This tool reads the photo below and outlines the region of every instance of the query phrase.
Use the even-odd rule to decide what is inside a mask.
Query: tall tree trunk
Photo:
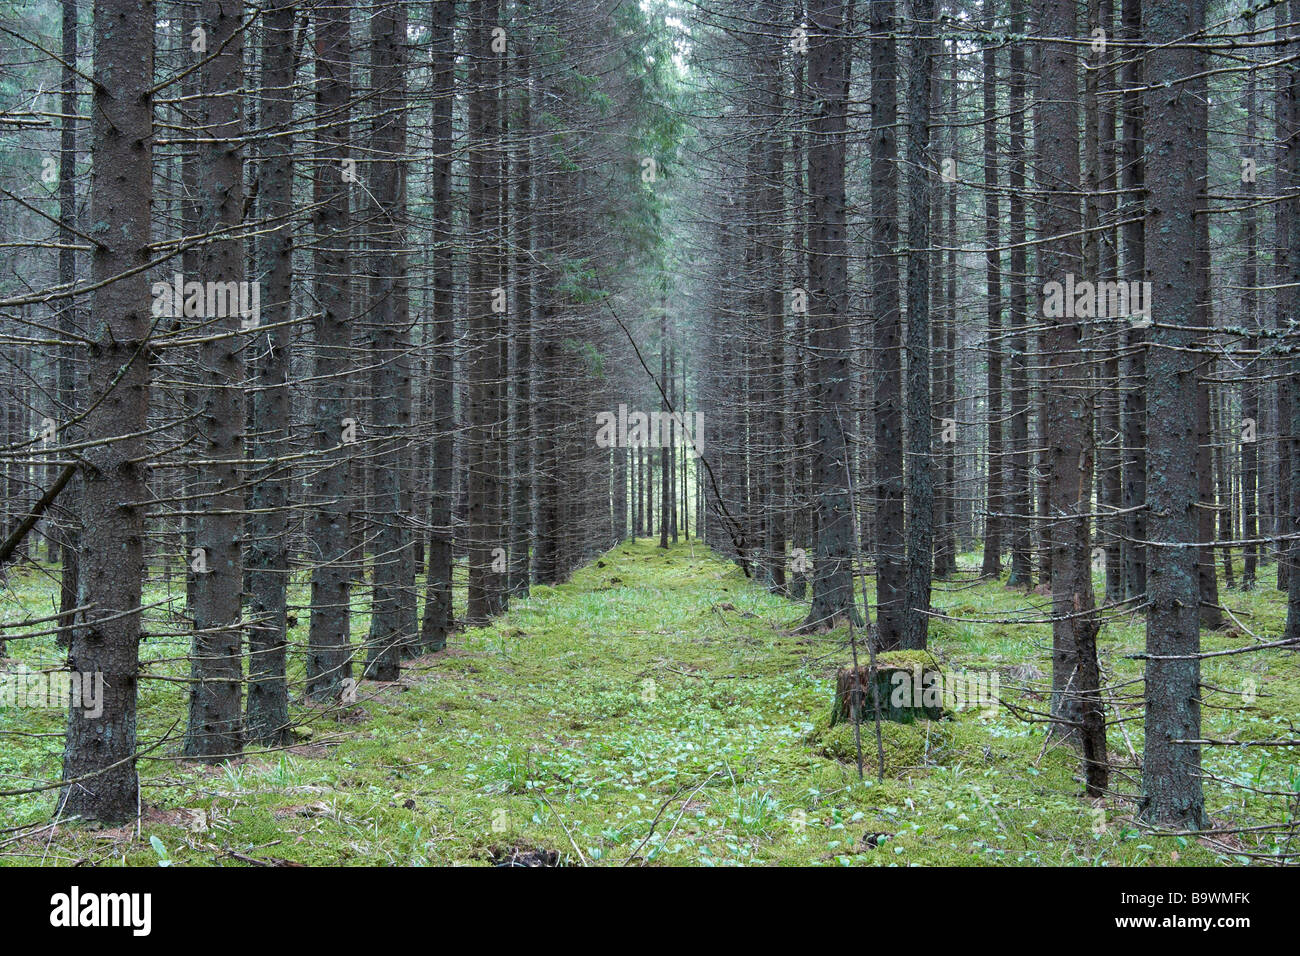
[[[642,536],[643,530],[642,500],[641,489],[641,451],[640,447],[628,448],[629,460],[629,470],[632,478],[630,495],[632,500],[633,539]]]
[[[313,216],[316,297],[314,376],[316,380],[312,420],[313,446],[317,459],[307,490],[308,535],[318,560],[312,571],[307,663],[307,695],[320,702],[339,698],[352,673],[349,598],[352,554],[349,527],[349,474],[352,457],[345,449],[354,440],[356,424],[347,404],[347,376],[352,312],[350,188],[362,167],[348,147],[349,107],[352,98],[350,22],[351,0],[332,0],[315,8],[316,111],[321,123],[314,187],[317,206]]]
[[[669,532],[672,542],[678,543],[678,505],[676,477],[677,473],[676,465],[678,449],[676,435],[670,447],[668,459],[669,467]],[[676,408],[681,414],[681,407],[677,405],[678,397],[676,391],[676,346],[675,342],[670,346],[669,355],[668,379],[665,385],[668,395],[670,407]]]
[[[1092,498],[1092,411],[1088,394],[1088,367],[1078,361],[1084,350],[1084,324],[1069,311],[1050,309],[1045,284],[1043,303],[1047,454],[1050,462],[1049,493],[1051,572],[1053,652],[1052,714],[1057,734],[1077,739],[1082,751],[1088,794],[1095,797],[1104,793],[1107,779],[1104,715],[1096,650],[1097,618],[1091,577],[1089,520]],[[1081,182],[1077,130],[1078,76],[1074,47],[1040,39],[1041,88],[1039,101],[1038,186],[1044,212],[1040,227],[1039,277],[1046,283],[1064,283],[1081,261],[1077,191]],[[1076,10],[1073,0],[1035,0],[1035,30],[1041,36],[1046,27],[1067,37],[1075,36]]]
[[[871,300],[875,318],[873,334],[874,378],[877,626],[878,647],[891,650],[901,645],[905,621],[907,580],[905,537],[900,285],[898,247],[897,57],[895,34],[897,26],[895,0],[870,0],[871,119]]]
[[[517,90],[513,160],[515,251],[515,306],[513,320],[511,375],[514,392],[511,408],[510,475],[510,528],[508,592],[526,598],[530,589],[529,562],[533,520],[532,509],[533,477],[531,455],[531,419],[533,398],[531,389],[533,288],[532,281],[533,181],[531,96],[532,68],[530,41],[522,36],[523,26],[516,29],[514,71],[511,86]],[[526,24],[530,8],[526,0],[516,3],[516,19]],[[622,539],[625,522],[618,525],[618,539]]]
[[[1300,232],[1300,140],[1300,75],[1291,68],[1286,86],[1287,146],[1285,156],[1285,181],[1288,187],[1288,196],[1279,215],[1287,220],[1288,265],[1289,271],[1285,296],[1288,314],[1293,316],[1300,279],[1300,256],[1294,247]],[[1300,402],[1293,393],[1289,402],[1290,419],[1278,430],[1286,432],[1285,444],[1289,447],[1290,491],[1287,531],[1292,536],[1280,565],[1288,565],[1288,608],[1284,636],[1290,641],[1300,641]],[[1291,0],[1289,7],[1290,21],[1288,51],[1293,55],[1300,44],[1300,28],[1296,25],[1300,12],[1300,0]],[[1300,359],[1293,355],[1284,360],[1289,371],[1288,389],[1293,391],[1296,378],[1300,376]],[[1279,287],[1279,300],[1284,297]]]
[[[535,392],[536,396],[537,437],[533,452],[536,489],[536,535],[532,559],[532,579],[538,585],[555,584],[560,578],[559,537],[561,533],[560,497],[562,490],[560,471],[560,422],[559,405],[561,401],[559,355],[557,289],[559,248],[563,233],[557,211],[561,206],[568,186],[567,180],[544,179],[540,180],[537,207],[539,217],[536,232],[538,261],[543,263],[538,276],[538,319],[534,339],[536,358]],[[636,499],[638,531],[644,531],[641,490],[646,485],[642,464],[642,449],[637,447],[633,467],[639,470]],[[539,89],[539,97],[545,98],[546,90]]]
[[[278,458],[288,453],[291,418],[289,382],[294,330],[284,325],[292,316],[293,247],[293,137],[284,132],[264,142],[259,174],[261,213],[274,225],[261,239],[261,272],[265,277],[264,317],[267,327],[255,340],[257,388],[251,395],[257,479],[250,484],[249,599],[249,682],[245,708],[245,729],[249,740],[275,747],[290,741],[286,669],[287,647],[287,590],[289,579],[289,466]],[[261,125],[269,131],[287,131],[293,119],[295,66],[295,1],[277,0],[267,11],[262,36],[262,90]]]
[[[1300,500],[1300,489],[1291,482],[1296,436],[1291,427],[1296,403],[1294,384],[1288,375],[1280,375],[1276,382],[1277,451],[1274,484],[1275,492],[1273,532],[1276,537],[1277,568],[1276,588],[1290,592],[1291,553],[1294,543],[1284,538],[1291,530],[1290,518]],[[1281,199],[1275,205],[1275,300],[1274,329],[1280,333],[1289,328],[1294,320],[1297,297],[1291,278],[1300,253],[1296,248],[1300,230],[1288,199]],[[1283,68],[1279,76],[1275,102],[1276,118],[1276,195],[1286,197],[1293,186],[1291,179],[1291,158],[1298,127],[1291,102],[1291,84],[1295,70]],[[1294,36],[1282,26],[1284,18],[1279,9],[1275,16],[1275,32],[1277,41],[1287,40],[1289,48],[1294,49]]]
[[[488,266],[496,271],[491,337],[496,349],[495,366],[497,374],[488,384],[489,401],[496,412],[490,417],[489,474],[495,478],[495,487],[491,487],[491,540],[495,541],[488,579],[489,615],[502,614],[508,606],[511,485],[509,440],[511,420],[509,371],[515,319],[510,313],[513,258],[509,252],[512,241],[510,171],[511,161],[509,52],[519,41],[519,31],[501,26],[492,30],[494,41],[492,49],[496,56],[492,80],[495,97],[497,123],[495,147],[490,154],[489,169],[496,177],[495,192],[488,200],[495,199],[495,227]],[[506,0],[496,0],[493,24],[505,23],[510,19]],[[501,308],[496,306],[498,292],[501,297]]]
[[[78,0],[62,0],[61,37],[61,113],[59,180],[59,232],[58,281],[61,286],[70,287],[76,279],[77,261],[72,224],[76,218],[76,171],[77,79],[75,68],[78,57]],[[78,413],[78,380],[72,341],[78,327],[76,300],[70,296],[63,300],[59,309],[58,326],[65,343],[59,347],[57,365],[58,414],[61,422],[68,422]],[[78,520],[69,508],[69,516],[58,525],[61,567],[59,627],[67,629],[74,624],[73,610],[76,606],[78,566]],[[57,638],[59,646],[67,646],[70,640],[70,630],[61,630]],[[62,430],[65,442],[72,437],[68,430]],[[0,638],[0,656],[3,656],[3,642]]]
[[[1010,414],[1011,447],[1010,492],[1009,497],[1012,564],[1007,586],[1032,586],[1032,506],[1029,431],[1029,379],[1026,329],[1028,312],[1025,189],[1026,177],[1024,120],[1026,83],[1024,44],[1012,43],[1009,54],[1008,113],[1009,136],[1008,203],[1010,254],[1010,278],[1009,282],[1011,335],[1008,343],[1011,367]],[[1025,27],[1022,0],[1010,0],[1010,27],[1013,34],[1023,35]]]
[[[854,602],[852,567],[853,530],[845,433],[851,416],[850,326],[848,310],[845,174],[850,55],[845,19],[851,17],[853,0],[815,0],[809,4],[808,72],[815,111],[809,148],[809,185],[812,201],[811,287],[809,291],[809,309],[816,349],[814,479],[818,503],[819,527],[811,609],[803,625],[807,628],[830,628],[850,615],[860,624]]]
[[[760,61],[760,96],[769,127],[761,134],[761,226],[765,262],[763,270],[767,341],[765,397],[764,485],[768,493],[766,549],[769,589],[778,594],[786,593],[786,514],[785,461],[788,451],[784,445],[786,396],[785,391],[785,292],[783,268],[784,252],[784,168],[782,147],[784,112],[781,60],[783,40],[788,33],[785,22],[786,0],[764,0],[763,15],[767,25]]]
[[[1197,431],[1198,541],[1202,542],[1197,566],[1201,625],[1211,629],[1221,628],[1224,622],[1219,600],[1214,545],[1217,522],[1214,482],[1213,434],[1211,420],[1212,389],[1199,368],[1196,398]],[[1212,308],[1210,230],[1208,174],[1208,149],[1193,153],[1198,163],[1197,229],[1195,246],[1197,294],[1195,324],[1206,332],[1197,339],[1197,347],[1208,347]],[[1201,127],[1209,126],[1207,82],[1202,78],[1196,82],[1197,93],[1193,98],[1196,120]],[[1212,360],[1207,367],[1213,372]]]
[[[660,493],[661,504],[659,528],[659,547],[664,549],[668,547],[669,528],[668,523],[668,514],[672,504],[670,485],[669,442],[661,440],[666,436],[660,435],[661,446],[659,455],[661,468]],[[669,373],[668,356],[669,343],[668,334],[668,309],[666,300],[661,302],[660,321],[660,383],[664,391],[661,397],[661,409],[666,416],[668,412],[667,390]]]
[[[244,297],[228,294],[225,315],[206,315],[205,340],[199,347],[200,392],[197,427],[207,440],[202,454],[208,460],[194,482],[195,548],[200,550],[207,569],[195,577],[189,719],[183,747],[187,756],[214,761],[238,754],[242,748],[242,606],[243,576],[242,553],[244,495],[239,473],[245,420],[243,340],[238,336],[242,320],[232,299]],[[198,194],[200,198],[200,233],[216,236],[238,228],[243,218],[242,87],[244,81],[242,3],[235,0],[204,0],[202,12],[211,52],[201,67],[203,141],[198,148]],[[217,238],[200,250],[198,280],[232,289],[245,281],[245,252],[243,239]],[[217,304],[210,295],[207,307]]]
[[[1132,602],[1145,596],[1147,588],[1147,551],[1148,523],[1146,475],[1147,471],[1147,364],[1146,333],[1144,326],[1130,322],[1121,374],[1125,384],[1122,413],[1123,422],[1122,503],[1124,510],[1124,598]],[[1144,58],[1128,54],[1121,72],[1123,131],[1121,155],[1123,206],[1124,276],[1130,282],[1141,282],[1145,277],[1145,254],[1144,185],[1145,139],[1141,87],[1144,81]],[[1122,38],[1128,43],[1137,43],[1142,33],[1142,0],[1121,0]]]
[[[1260,427],[1260,391],[1255,374],[1245,374],[1242,386],[1242,422],[1238,436],[1241,441],[1241,533],[1244,540],[1242,588],[1249,591],[1255,588],[1260,548],[1253,540],[1259,535],[1258,506],[1259,465],[1258,442]],[[1242,226],[1245,249],[1242,278],[1243,323],[1249,332],[1246,351],[1253,356],[1259,349],[1259,338],[1255,333],[1259,323],[1258,292],[1258,216],[1255,206],[1256,176],[1253,168],[1249,175],[1242,177],[1241,188],[1245,194]],[[1257,163],[1256,139],[1257,125],[1255,116],[1257,93],[1257,73],[1252,67],[1247,77],[1245,95],[1246,139],[1242,153],[1243,159],[1253,165]],[[1257,364],[1252,360],[1247,373],[1258,372]]]
[[[453,357],[455,331],[451,178],[453,141],[452,117],[455,96],[454,33],[456,14],[456,0],[438,0],[431,5],[431,84],[433,89],[431,167],[432,321],[434,339],[431,365],[433,420],[429,545],[425,611],[421,626],[421,642],[425,651],[442,651],[453,623],[452,592],[454,473],[454,439],[455,435]]]
[[[1105,599],[1109,603],[1123,601],[1124,538],[1120,510],[1122,506],[1122,449],[1120,347],[1127,320],[1110,315],[1098,326],[1104,337],[1099,344],[1103,351],[1097,400],[1098,446],[1098,532],[1104,556]],[[1100,101],[1088,108],[1098,116],[1096,193],[1098,280],[1119,281],[1118,242],[1116,227],[1116,138],[1117,96],[1101,96],[1099,88],[1114,89],[1116,55],[1109,43],[1099,58],[1099,69],[1088,73],[1090,98]],[[1113,0],[1092,0],[1091,15],[1109,37],[1114,33],[1115,9]]]
[[[145,437],[149,404],[149,358],[144,346],[150,330],[149,287],[144,267],[150,260],[150,211],[152,178],[139,172],[152,168],[154,4],[149,0],[129,5],[96,0],[93,19],[94,80],[91,107],[91,150],[90,219],[97,242],[91,254],[95,330],[88,357],[88,379],[97,394],[89,394],[83,432],[86,441],[97,443],[82,450],[80,515],[83,523],[77,604],[90,606],[73,632],[68,659],[72,672],[103,676],[102,712],[93,717],[74,701],[68,710],[59,816],[117,822],[133,818],[138,810],[139,789],[135,763],[140,610],[144,565]]]
[[[931,432],[938,424],[939,442],[937,446],[931,445],[933,502],[932,576],[942,580],[949,576],[951,558],[948,538],[949,506],[947,480],[948,439],[955,436],[948,429],[946,395],[947,353],[945,335],[947,315],[946,254],[943,250],[948,245],[945,229],[947,195],[953,184],[948,182],[944,172],[948,164],[955,162],[948,154],[951,147],[941,123],[944,80],[937,72],[945,46],[943,40],[937,41],[931,85],[930,114],[934,130],[931,134],[932,161],[939,169],[939,188],[931,194],[929,223],[932,248],[929,253],[930,315]],[[936,2],[936,22],[942,18],[942,2]]]
[[[942,482],[943,522],[937,522],[936,569],[946,578],[957,573],[957,531],[959,512],[956,467],[958,448],[964,443],[956,413],[957,340],[956,335],[957,266],[956,254],[958,181],[955,176],[944,192],[945,206],[945,227],[942,234],[944,287],[940,348],[938,352],[942,383],[940,419],[952,428],[945,437],[953,438],[941,442],[943,474]],[[946,83],[948,108],[948,145],[946,158],[952,162],[954,171],[958,168],[957,101],[957,56],[948,57],[949,73]]]
[[[927,646],[934,526],[934,491],[931,455],[932,439],[929,275],[931,178],[935,173],[930,147],[930,112],[933,72],[937,42],[933,0],[914,0],[908,102],[908,291],[906,412],[907,444],[906,480],[907,524],[907,588],[902,647],[921,650]]]
[[[1147,9],[1145,60],[1148,86],[1143,93],[1148,206],[1146,213],[1146,274],[1162,320],[1151,329],[1146,406],[1151,420],[1160,426],[1149,430],[1147,473],[1151,546],[1148,552],[1148,591],[1145,743],[1140,814],[1158,825],[1197,829],[1206,823],[1200,775],[1200,751],[1197,745],[1175,742],[1200,739],[1199,590],[1196,577],[1197,529],[1196,356],[1189,350],[1195,340],[1198,283],[1196,269],[1198,174],[1203,161],[1197,154],[1206,148],[1206,127],[1197,120],[1196,84],[1187,80],[1205,70],[1205,55],[1193,45],[1176,46],[1177,41],[1204,29],[1204,0]]]
[[[369,290],[370,306],[366,320],[369,325],[372,417],[376,434],[373,508],[374,563],[370,628],[364,677],[389,682],[398,679],[403,648],[415,638],[404,626],[401,597],[414,588],[413,561],[403,519],[403,476],[411,420],[409,372],[409,307],[406,295],[405,176],[402,166],[406,143],[405,101],[406,97],[405,59],[406,7],[402,0],[387,0],[375,8],[370,19],[371,73],[375,110],[365,207],[371,222],[372,270]]]
[[[1226,431],[1227,409],[1226,395],[1216,389],[1212,393],[1210,433],[1212,437],[1215,489],[1212,500],[1216,503],[1218,522],[1217,533],[1222,541],[1233,541],[1233,504],[1234,496],[1230,474],[1229,451],[1231,444],[1227,439]],[[1230,590],[1235,589],[1232,548],[1225,545],[1220,548],[1223,565],[1225,586]]]
[[[501,53],[493,49],[501,40],[492,34],[499,21],[500,0],[471,0],[469,33],[471,46],[468,135],[469,194],[467,228],[472,240],[469,274],[469,428],[468,433],[469,491],[469,589],[467,621],[483,624],[501,609],[500,568],[506,542],[500,537],[501,478],[498,461],[501,378],[499,335],[506,291],[500,283],[500,165],[495,151],[499,145],[501,124],[499,89]]]
[[[983,141],[985,241],[986,248],[987,344],[987,514],[981,575],[995,577],[1000,573],[1004,503],[1003,498],[1003,407],[1002,331],[1001,254],[999,247],[1000,206],[998,192],[997,99],[997,59],[995,46],[987,45],[983,52]]]
[[[806,304],[797,308],[792,298],[793,335],[791,415],[790,430],[793,447],[790,493],[792,557],[788,591],[790,598],[802,602],[807,598],[811,563],[808,557],[813,551],[814,524],[809,495],[811,487],[811,403],[808,399],[810,359],[807,347],[810,328]],[[811,218],[811,205],[808,190],[808,167],[807,132],[811,122],[806,75],[807,56],[794,56],[793,97],[798,119],[792,124],[791,159],[793,169],[791,235],[794,264],[791,286],[805,292],[808,286]],[[795,17],[803,24],[803,0],[796,0]],[[874,9],[881,0],[871,0]]]

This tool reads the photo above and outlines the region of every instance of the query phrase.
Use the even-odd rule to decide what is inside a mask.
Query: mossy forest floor
[[[111,829],[63,823],[51,829],[57,790],[0,800],[0,838],[0,863],[61,865],[487,864],[512,858],[565,864],[1058,865],[1234,864],[1300,848],[1300,838],[1270,832],[1204,837],[1153,834],[1134,823],[1132,802],[1120,794],[1099,806],[1083,798],[1078,758],[1002,708],[994,716],[966,709],[947,720],[885,725],[885,780],[877,783],[874,732],[863,725],[866,779],[859,782],[851,727],[827,727],[836,669],[849,661],[846,634],[794,635],[805,609],[767,593],[702,545],[686,541],[665,552],[646,539],[614,549],[558,587],[539,587],[492,625],[455,634],[447,651],[409,661],[396,684],[361,683],[357,705],[333,711],[293,704],[299,742],[285,751],[257,751],[215,768],[181,761],[177,755],[185,710],[183,684],[162,679],[142,682],[141,740],[175,735],[141,761],[142,811],[139,822]],[[1300,694],[1300,654],[1275,650],[1206,660],[1203,679],[1215,688],[1205,711],[1205,736],[1236,741],[1294,738]],[[1295,821],[1300,757],[1294,748],[1214,747],[1205,753],[1207,807],[1219,829]],[[1047,624],[969,623],[935,619],[930,648],[945,669],[998,672],[1003,697],[1040,712],[1050,665]],[[1110,733],[1114,785],[1122,795],[1136,792],[1142,741],[1140,686],[1141,617],[1109,617],[1101,636],[1104,672],[1114,692],[1131,703]],[[58,780],[63,712],[8,707],[0,710],[0,791]],[[934,606],[951,617],[986,620],[1044,617],[1045,597],[964,578],[935,584]],[[8,622],[48,615],[57,574],[32,566],[14,569],[0,594],[0,612]],[[1264,639],[1277,639],[1286,609],[1269,567],[1255,592],[1223,592],[1245,626]],[[152,638],[141,649],[151,675],[183,676],[186,640]],[[10,642],[8,665],[55,666],[60,657],[51,637]],[[1204,635],[1205,650],[1228,649],[1256,642],[1234,630]],[[183,578],[152,586],[145,599],[183,601]],[[365,588],[357,588],[353,638],[368,630]],[[305,642],[306,613],[299,613],[292,638]]]

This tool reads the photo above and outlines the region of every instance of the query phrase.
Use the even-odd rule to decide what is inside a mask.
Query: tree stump
[[[900,723],[911,723],[920,718],[939,719],[943,717],[943,674],[932,659],[895,659],[893,654],[880,654],[874,669],[870,665],[842,668],[837,672],[835,697],[830,722],[832,727],[840,722],[852,722],[855,694],[861,724],[874,721],[873,684],[879,697],[880,719]]]

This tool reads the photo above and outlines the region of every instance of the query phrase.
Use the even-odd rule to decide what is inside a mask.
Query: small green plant
[[[168,850],[158,836],[150,835],[150,843],[158,858],[158,866],[163,867],[167,867],[171,866],[173,862],[170,857]]]

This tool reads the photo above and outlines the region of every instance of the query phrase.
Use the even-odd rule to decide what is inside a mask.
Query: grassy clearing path
[[[98,831],[66,826],[2,845],[0,862],[102,862],[245,865],[250,862],[405,864],[486,863],[510,853],[539,851],[567,863],[770,864],[1121,864],[1240,861],[1241,844],[1149,836],[1132,825],[1126,801],[1096,809],[1082,798],[1074,754],[1044,747],[1043,734],[1002,711],[994,717],[966,710],[949,720],[885,726],[886,780],[874,782],[874,737],[863,728],[869,779],[858,782],[850,730],[826,726],[836,667],[848,659],[842,632],[807,638],[788,633],[804,614],[799,605],[768,594],[706,548],[686,542],[664,553],[647,539],[612,551],[556,588],[540,588],[492,625],[455,635],[449,651],[411,661],[397,684],[361,684],[359,703],[343,713],[295,708],[303,740],[289,751],[258,753],[219,769],[183,763],[167,752],[141,765],[146,806],[139,839],[131,827]],[[1003,693],[1036,710],[1047,706],[1028,689],[1048,668],[1047,627],[936,623],[932,650],[948,669],[998,671]],[[1296,657],[1249,655],[1208,664],[1206,680],[1222,685],[1254,679],[1260,696],[1247,714],[1213,713],[1206,730],[1241,738],[1278,736],[1298,705]],[[1046,600],[988,584],[941,586],[934,603],[955,616],[997,618]],[[1298,775],[1286,757],[1238,748],[1210,755],[1211,772],[1264,788],[1295,788]],[[1112,683],[1141,673],[1124,655],[1141,649],[1141,623],[1124,618],[1103,630],[1104,664]],[[1207,802],[1218,820],[1282,820],[1286,799],[1229,795],[1210,784]],[[156,681],[142,704],[146,735],[157,736],[184,712],[178,685]],[[48,780],[57,778],[57,742],[0,757],[5,787],[20,773]],[[55,801],[50,793],[0,804],[4,824],[47,822]],[[1130,764],[1129,743],[1141,751],[1140,719],[1112,732],[1114,759]],[[0,713],[7,729],[58,730],[58,716]],[[1280,599],[1267,591],[1242,598],[1266,629]],[[1240,646],[1246,637],[1207,636],[1208,648]],[[1137,778],[1130,766],[1117,774],[1120,788],[1131,792]],[[364,610],[359,608],[354,634],[365,631]]]

